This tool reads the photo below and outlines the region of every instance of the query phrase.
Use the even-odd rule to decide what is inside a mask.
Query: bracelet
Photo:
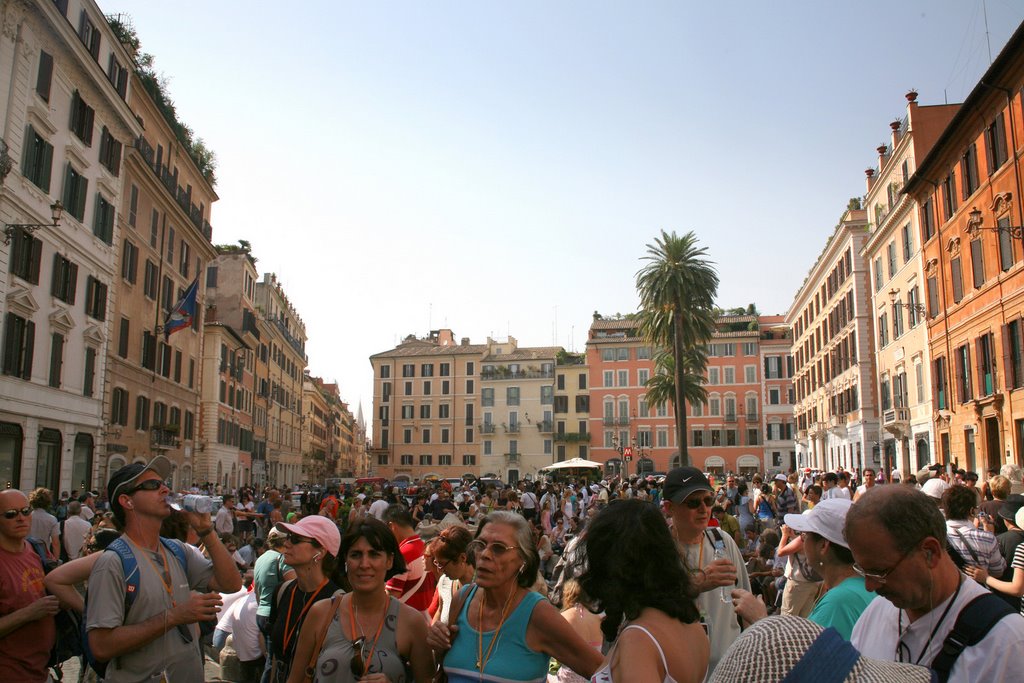
[[[214,528],[212,526],[204,529],[196,529],[197,536],[201,539],[213,532]]]

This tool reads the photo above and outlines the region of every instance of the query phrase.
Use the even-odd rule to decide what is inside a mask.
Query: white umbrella
[[[574,458],[569,460],[557,462],[541,469],[540,471],[566,469],[585,469],[604,468],[603,464],[581,458]]]

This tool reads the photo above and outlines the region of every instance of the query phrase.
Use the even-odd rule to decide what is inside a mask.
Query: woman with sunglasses
[[[677,683],[702,681],[708,666],[710,649],[692,593],[689,575],[676,550],[664,517],[655,505],[639,500],[615,501],[600,512],[588,526],[583,541],[585,548],[585,568],[577,580],[592,610],[606,612],[600,628],[608,641],[615,641],[603,666],[591,680],[600,683],[627,681],[631,683]]]
[[[283,561],[295,571],[295,580],[284,582],[279,588],[271,608],[270,623],[270,639],[268,650],[272,683],[282,683],[288,679],[293,667],[301,674],[305,666],[304,660],[293,660],[303,624],[316,603],[329,600],[340,588],[331,578],[336,567],[341,539],[339,530],[333,520],[317,515],[311,515],[294,524],[281,523],[276,528],[287,535],[282,550]]]
[[[319,683],[383,683],[405,681],[430,682],[434,671],[433,656],[426,644],[427,627],[422,613],[388,595],[384,585],[388,579],[407,570],[395,537],[384,523],[371,516],[356,521],[345,534],[340,549],[346,586],[351,592],[316,605],[311,611],[302,630],[288,683],[303,683],[308,676]]]
[[[461,526],[452,526],[442,531],[439,536],[431,541],[428,547],[434,568],[440,573],[437,584],[437,589],[440,605],[434,621],[448,622],[451,603],[462,586],[472,582],[476,570],[468,559],[468,547],[473,538],[469,530]]]
[[[437,622],[431,628],[428,642],[437,653],[445,652],[443,667],[450,683],[504,682],[545,680],[550,658],[554,657],[583,675],[590,676],[601,663],[601,655],[587,644],[543,596],[529,590],[537,580],[539,561],[528,522],[522,516],[499,510],[487,516],[476,538],[468,547],[476,565],[476,584],[464,587],[455,599],[448,623]]]

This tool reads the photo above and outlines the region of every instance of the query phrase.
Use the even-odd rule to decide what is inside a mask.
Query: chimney
[[[900,120],[895,120],[890,123],[890,127],[892,131],[891,136],[891,150],[892,148],[894,151],[900,140],[900,130],[902,123]]]
[[[874,181],[875,169],[871,168],[865,170],[867,192],[869,193],[873,187]]]
[[[461,346],[468,346],[470,343],[470,338],[468,337],[464,337],[462,338],[461,339]]]

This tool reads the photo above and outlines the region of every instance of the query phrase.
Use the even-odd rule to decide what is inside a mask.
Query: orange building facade
[[[1024,140],[1021,89],[1024,84],[1024,28],[1019,28],[957,113],[908,182],[905,192],[917,202],[923,249],[932,392],[937,447],[936,460],[983,473],[1007,463],[1020,463],[1024,439],[1024,306],[1024,245],[1021,238],[1022,215],[1021,144]]]

